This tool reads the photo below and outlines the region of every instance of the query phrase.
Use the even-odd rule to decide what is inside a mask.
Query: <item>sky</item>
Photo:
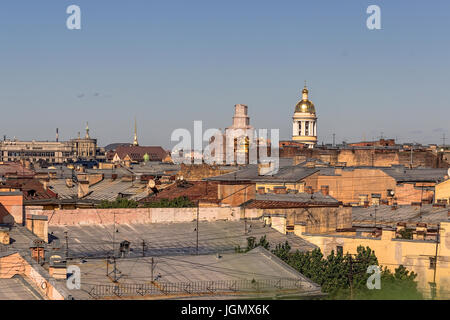
[[[202,120],[204,129],[230,127],[235,103],[248,105],[251,124],[257,128],[280,129],[280,139],[291,139],[293,112],[306,79],[317,112],[319,143],[332,143],[332,134],[336,133],[336,142],[370,140],[381,137],[394,138],[401,142],[442,143],[443,134],[450,140],[450,90],[449,86],[450,64],[450,1],[382,0],[313,1],[217,0],[132,0],[128,1],[104,0],[1,0],[0,5],[0,135],[25,140],[55,140],[55,129],[59,128],[61,141],[73,138],[89,124],[91,136],[97,138],[100,146],[116,142],[132,142],[135,116],[137,120],[140,145],[161,145],[168,148],[177,143],[170,141],[172,132],[179,127],[193,131],[193,120]],[[70,30],[66,28],[67,7],[74,4],[81,8],[81,30]],[[369,30],[366,25],[368,5],[378,5],[381,10],[381,30]]]

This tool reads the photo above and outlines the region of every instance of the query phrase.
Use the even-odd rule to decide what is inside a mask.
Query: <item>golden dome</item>
[[[297,103],[295,110],[296,114],[297,112],[302,113],[306,113],[315,114],[315,107],[313,103],[308,99],[308,94],[309,92],[305,83],[305,86],[302,91],[302,100]]]

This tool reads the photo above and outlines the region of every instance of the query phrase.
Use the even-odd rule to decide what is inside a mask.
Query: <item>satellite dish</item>
[[[156,185],[154,180],[152,178],[150,181],[149,179],[148,185],[150,188],[154,188],[155,186]]]

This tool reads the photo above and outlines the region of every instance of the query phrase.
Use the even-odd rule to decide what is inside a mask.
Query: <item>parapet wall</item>
[[[189,222],[193,221],[197,219],[197,208],[146,208],[124,209],[86,209],[64,210],[45,210],[32,207],[34,208],[26,208],[26,214],[41,215],[48,216],[48,226],[89,225],[98,224],[102,225],[119,224],[147,223],[166,223]],[[199,221],[214,221],[218,220],[235,221],[239,220],[244,217],[244,210],[239,207],[207,207],[198,209]],[[247,219],[258,218],[260,215],[257,210],[253,210],[245,209],[245,215]]]

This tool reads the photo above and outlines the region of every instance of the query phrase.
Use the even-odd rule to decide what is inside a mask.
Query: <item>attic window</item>
[[[28,190],[27,193],[28,196],[35,197],[37,193],[37,191],[32,189],[30,190]]]

